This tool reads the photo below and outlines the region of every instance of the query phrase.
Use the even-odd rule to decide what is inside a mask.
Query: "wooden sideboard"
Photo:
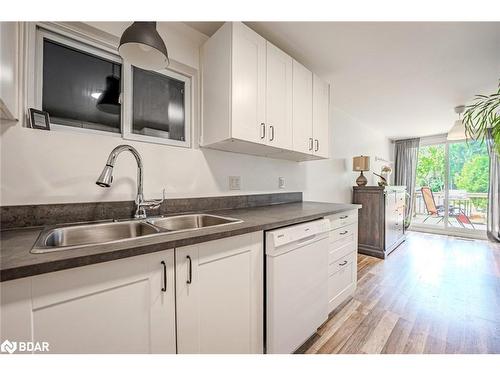
[[[405,216],[405,204],[406,186],[390,186],[386,187],[372,186],[355,186],[353,189],[353,203],[363,205],[359,211],[358,230],[358,252],[384,259],[387,255],[399,246],[405,240],[405,230],[404,226]]]

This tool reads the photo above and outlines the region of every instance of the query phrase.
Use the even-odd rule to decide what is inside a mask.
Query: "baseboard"
[[[358,253],[375,257],[382,259],[385,259],[386,256],[385,252],[364,247],[361,245],[359,245],[358,248]]]
[[[386,250],[385,255],[387,256],[399,247],[406,239],[406,235],[404,235],[396,241],[391,247]]]
[[[474,233],[472,232],[460,232],[450,231],[438,228],[431,228],[420,226],[416,226],[412,225],[408,230],[410,231],[434,234],[444,235],[448,236],[466,238],[482,240],[487,240],[487,236],[485,232]]]

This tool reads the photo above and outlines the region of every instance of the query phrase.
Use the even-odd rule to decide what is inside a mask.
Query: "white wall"
[[[350,165],[352,156],[362,153],[390,158],[389,141],[382,135],[362,126],[341,112],[333,110],[331,115],[332,127],[332,160],[299,163],[198,148],[189,149],[124,140],[120,138],[103,135],[92,135],[70,131],[54,131],[46,132],[24,128],[20,125],[0,127],[1,137],[1,205],[126,200],[134,200],[136,185],[136,166],[132,155],[121,154],[115,168],[115,181],[110,189],[99,188],[95,182],[112,148],[119,144],[127,142],[137,148],[142,155],[145,167],[144,185],[146,198],[159,197],[162,189],[166,189],[168,197],[192,197],[280,191],[304,191],[306,200],[350,202],[350,189],[357,175],[345,166],[346,159]],[[181,23],[160,23],[159,29],[165,39],[171,58],[198,70],[199,60],[198,49],[205,37]],[[128,23],[91,23],[92,25],[119,36]],[[242,189],[238,191],[228,191],[228,176],[239,175],[242,180]],[[286,190],[278,190],[278,177],[285,177]]]
[[[369,185],[376,185],[378,178],[371,173],[373,171],[380,174],[381,166],[385,163],[375,160],[376,156],[388,160],[392,160],[392,146],[389,140],[381,133],[360,123],[344,112],[336,108],[330,103],[332,109],[330,115],[330,141],[331,159],[308,162],[305,172],[306,184],[303,199],[330,202],[351,202],[352,196],[352,187],[355,183],[355,179],[359,176],[359,172],[352,172],[352,157],[360,155],[371,156],[371,171],[365,173]]]

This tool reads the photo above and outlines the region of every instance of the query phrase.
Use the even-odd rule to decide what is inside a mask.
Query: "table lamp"
[[[365,186],[367,183],[367,178],[363,175],[363,171],[369,171],[370,169],[370,157],[368,156],[364,156],[360,155],[362,156],[353,157],[353,171],[359,171],[361,172],[360,176],[356,179],[356,182],[358,186]]]

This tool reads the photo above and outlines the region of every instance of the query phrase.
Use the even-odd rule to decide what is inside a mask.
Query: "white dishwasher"
[[[328,317],[328,252],[330,221],[325,219],[321,219],[266,232],[266,352],[271,354],[292,353],[304,343]]]

